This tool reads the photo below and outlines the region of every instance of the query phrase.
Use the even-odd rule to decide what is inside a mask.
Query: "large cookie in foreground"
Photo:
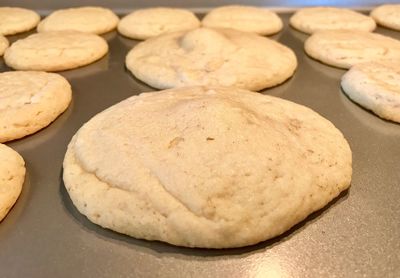
[[[23,183],[25,178],[25,164],[23,158],[16,152],[4,144],[0,144],[0,220],[1,222],[15,203],[19,196],[21,192]]]
[[[107,228],[138,238],[163,241],[180,246],[215,248],[227,248],[251,245],[279,235],[317,210],[324,206],[350,185],[352,170],[351,150],[343,135],[330,122],[306,107],[281,99],[234,88],[208,87],[186,87],[135,96],[121,102],[95,116],[80,129],[69,144],[65,158],[63,176],[66,188],[75,206],[93,222]]]
[[[291,49],[273,40],[254,34],[227,29],[198,28],[190,31],[178,32],[164,35],[150,39],[135,46],[128,54],[126,58],[126,66],[136,77],[153,87],[163,89],[177,87],[201,85],[224,86],[232,86],[256,91],[280,84],[292,76],[297,66],[296,56]]]

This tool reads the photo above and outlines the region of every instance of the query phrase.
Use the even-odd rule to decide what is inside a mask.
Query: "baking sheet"
[[[340,91],[340,79],[345,70],[329,67],[307,57],[303,51],[303,43],[308,36],[288,27],[289,14],[280,14],[285,23],[284,31],[272,37],[292,48],[297,55],[299,66],[294,76],[282,85],[261,92],[276,96],[308,106],[330,120],[343,132],[353,151],[353,176],[351,188],[343,193],[325,208],[315,213],[283,235],[250,247],[225,250],[189,249],[161,243],[134,239],[99,227],[91,223],[74,208],[62,182],[62,163],[68,142],[76,131],[91,117],[108,107],[130,96],[154,89],[135,79],[124,67],[125,54],[138,42],[119,36],[115,31],[105,35],[110,47],[110,54],[94,64],[78,69],[61,72],[71,83],[73,90],[73,101],[67,111],[48,127],[33,135],[7,144],[24,156],[27,166],[27,175],[22,194],[17,203],[0,225],[0,277],[229,277],[400,277],[400,125],[379,118],[352,102]],[[376,32],[400,39],[400,33],[379,27]],[[9,70],[0,57],[0,71]],[[9,37],[12,41],[30,34]]]

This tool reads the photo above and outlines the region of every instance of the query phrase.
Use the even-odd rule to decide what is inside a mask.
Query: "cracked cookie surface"
[[[351,151],[342,134],[330,122],[306,107],[281,99],[234,88],[210,87],[185,87],[135,96],[121,102],[96,115],[81,128],[70,142],[64,161],[64,182],[71,199],[78,210],[96,224],[138,238],[164,241],[177,245],[193,247],[226,248],[250,245],[277,236],[325,205],[350,185],[351,173]]]
[[[20,70],[55,71],[60,71],[80,67],[91,63],[103,57],[108,51],[108,44],[103,38],[97,35],[75,31],[55,31],[33,34],[24,39],[19,40],[15,42],[5,51],[4,58],[7,65],[15,69]]]
[[[273,40],[254,34],[227,29],[198,28],[190,31],[178,32],[164,35],[150,39],[135,46],[128,54],[126,58],[126,66],[136,77],[153,87],[163,89],[186,86],[200,85],[233,86],[256,91],[277,85],[283,82],[293,75],[297,65],[297,60],[293,50]]]
[[[0,222],[5,217],[18,198],[22,189],[23,184],[25,176],[25,164],[23,158],[15,151],[4,144],[0,144]]]
[[[4,142],[20,138],[33,133],[47,126],[59,116],[68,106],[71,100],[71,88],[67,80],[60,75],[55,73],[37,72],[13,71],[9,72],[0,73],[0,142]]]

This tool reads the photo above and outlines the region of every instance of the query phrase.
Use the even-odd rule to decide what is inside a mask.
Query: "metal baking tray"
[[[340,89],[340,80],[345,70],[326,66],[308,57],[303,50],[303,43],[308,36],[293,29],[288,26],[289,13],[281,13],[285,23],[284,31],[271,37],[292,48],[297,55],[299,66],[293,77],[282,85],[262,91],[261,93],[280,97],[308,106],[334,123],[345,135],[353,151],[353,175],[351,188],[342,194],[328,205],[282,235],[253,246],[234,249],[215,250],[182,248],[163,243],[135,239],[102,228],[90,222],[75,209],[64,187],[62,179],[62,163],[68,142],[76,131],[93,116],[108,107],[132,95],[154,90],[136,79],[125,69],[124,62],[126,54],[138,42],[120,36],[115,31],[105,35],[110,47],[109,54],[98,62],[78,69],[61,72],[71,83],[73,90],[73,100],[67,111],[48,127],[28,137],[7,143],[25,158],[27,169],[26,180],[19,200],[4,221],[0,223],[0,277],[221,277],[400,277],[400,124],[383,120],[349,100]],[[400,39],[400,33],[379,27],[376,32]],[[0,57],[0,71],[9,71]],[[13,41],[30,33],[9,38]]]

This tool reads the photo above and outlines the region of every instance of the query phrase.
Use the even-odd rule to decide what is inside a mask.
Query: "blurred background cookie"
[[[97,35],[75,31],[55,31],[33,34],[24,39],[21,39],[13,43],[5,52],[4,57],[6,64],[14,69],[21,70],[56,71],[60,71],[80,67],[91,63],[103,57],[108,51],[108,44],[103,38]]]
[[[58,10],[54,11],[40,22],[37,28],[39,33],[40,32],[72,30],[96,34],[101,34],[106,33],[115,29],[119,21],[118,16],[114,12],[109,9],[98,7],[80,7],[78,8],[73,8]]]
[[[290,25],[300,31],[311,34],[317,31],[328,30],[348,30],[369,31],[373,31],[376,27],[375,21],[370,17],[349,9],[332,7],[309,7],[307,8],[303,8],[295,12],[290,19]]]
[[[136,10],[122,18],[118,25],[118,32],[125,36],[134,39],[143,40],[163,34],[178,31],[188,30],[196,28],[200,26],[200,22],[193,12],[183,9],[160,7],[156,8],[152,8]]]
[[[40,20],[40,16],[34,11],[22,8],[12,7],[0,7],[0,35],[12,35],[23,32],[28,31],[36,27]]]
[[[262,35],[271,35],[280,31],[283,27],[282,21],[276,13],[264,8],[249,6],[231,5],[233,6],[224,6],[213,9],[202,19],[202,26],[216,28],[230,28],[245,32],[250,32]]]
[[[319,31],[310,36],[305,42],[304,47],[307,54],[313,58],[329,65],[341,68],[349,68],[353,65],[364,62],[373,61],[396,61],[400,62],[400,41],[380,34],[363,31],[336,30],[334,31]]]
[[[394,4],[390,5],[389,4],[385,5],[382,5],[377,7],[371,11],[370,15],[379,25],[392,29],[396,30],[400,30],[400,4]]]

